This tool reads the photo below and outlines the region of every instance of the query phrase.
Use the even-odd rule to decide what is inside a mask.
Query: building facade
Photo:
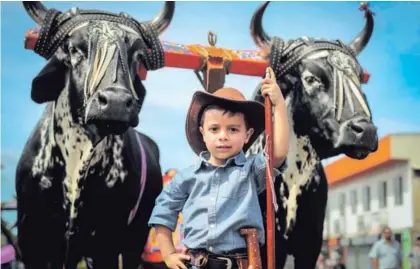
[[[396,134],[384,136],[380,141],[378,150],[363,160],[355,160],[345,157],[325,166],[325,171],[328,179],[329,189],[327,212],[324,225],[324,235],[325,245],[331,254],[338,251],[342,256],[348,268],[357,269],[367,269],[372,267],[368,254],[372,245],[379,237],[382,228],[387,225],[393,230],[395,237],[401,244],[404,257],[404,269],[409,269],[408,254],[411,250],[411,245],[416,234],[420,234],[420,134]]]

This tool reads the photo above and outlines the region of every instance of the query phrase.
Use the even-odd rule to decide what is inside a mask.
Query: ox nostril
[[[357,133],[363,133],[364,129],[362,126],[356,123],[352,123],[350,126],[351,126],[352,130],[356,132]]]
[[[125,104],[126,104],[126,107],[129,108],[133,105],[133,98],[129,97],[131,98],[128,98],[128,99]]]
[[[108,101],[106,95],[103,93],[98,93],[98,101],[101,107],[102,106],[106,106],[108,103]]]

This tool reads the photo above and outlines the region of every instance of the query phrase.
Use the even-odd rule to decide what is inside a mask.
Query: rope
[[[272,201],[274,208],[275,212],[279,211],[278,210],[278,206],[277,199],[275,192],[274,180],[273,177],[271,169],[269,169],[269,180],[271,188],[272,196]],[[268,167],[269,165],[270,157],[268,153],[267,143],[268,145],[267,141],[265,144],[264,149],[264,154],[266,162],[266,166]],[[266,135],[266,141],[269,139],[269,135]]]

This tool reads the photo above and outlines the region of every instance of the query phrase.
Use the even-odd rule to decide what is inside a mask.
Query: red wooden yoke
[[[209,31],[209,40],[210,46],[197,45],[184,45],[171,42],[162,41],[163,46],[165,53],[165,67],[171,67],[194,70],[198,77],[200,70],[203,74],[203,78],[199,77],[205,89],[210,92],[214,92],[217,88],[221,88],[225,81],[225,75],[230,74],[238,74],[242,75],[264,77],[265,70],[269,63],[260,56],[259,51],[253,50],[235,50],[216,47],[216,35]],[[39,29],[35,28],[27,31],[25,36],[24,45],[26,49],[33,50],[37,41]],[[140,68],[139,75],[142,80],[146,80],[147,72],[144,68]]]

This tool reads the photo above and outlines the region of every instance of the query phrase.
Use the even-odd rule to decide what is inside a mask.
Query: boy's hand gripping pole
[[[275,195],[274,189],[274,184],[272,184],[273,166],[272,160],[273,152],[273,144],[272,115],[272,104],[269,96],[267,94],[265,97],[265,122],[266,144],[266,156],[269,158],[266,158],[267,165],[266,166],[266,189],[267,225],[266,229],[267,231],[267,269],[275,269],[275,227],[274,214],[273,195]],[[271,78],[270,73],[268,67],[266,70],[266,78]]]

